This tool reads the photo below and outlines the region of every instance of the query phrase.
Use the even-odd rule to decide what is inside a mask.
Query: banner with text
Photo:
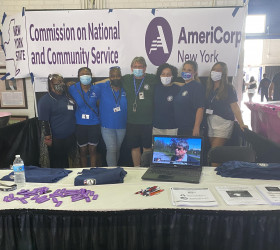
[[[6,53],[7,72],[18,78],[27,77],[31,72],[37,77],[45,77],[50,73],[58,72],[65,77],[75,77],[80,67],[86,66],[92,69],[94,76],[99,77],[108,76],[109,68],[113,66],[120,66],[123,74],[131,73],[130,63],[135,56],[142,56],[147,60],[147,73],[155,73],[158,66],[166,62],[176,66],[180,71],[185,60],[195,60],[199,66],[199,76],[208,76],[213,64],[219,61],[227,63],[230,76],[235,76],[237,69],[245,12],[244,8],[202,8],[200,9],[130,9],[96,10],[44,11],[26,11],[24,16],[19,15],[6,19],[3,25],[3,41]]]

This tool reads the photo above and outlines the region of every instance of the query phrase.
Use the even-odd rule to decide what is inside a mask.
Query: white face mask
[[[161,81],[163,85],[167,85],[171,83],[172,77],[160,77]]]
[[[211,78],[214,82],[217,81],[221,80],[222,74],[222,72],[211,71]]]

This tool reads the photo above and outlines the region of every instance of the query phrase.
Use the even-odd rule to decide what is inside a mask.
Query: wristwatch
[[[16,184],[10,185],[5,184],[0,182],[0,191],[12,191],[17,189],[17,185]]]

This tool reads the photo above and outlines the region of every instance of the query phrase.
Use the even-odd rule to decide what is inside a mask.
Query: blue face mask
[[[181,75],[184,80],[188,80],[192,79],[193,76],[192,73],[186,72],[182,72]]]
[[[80,81],[83,85],[87,85],[91,84],[92,79],[91,75],[84,75],[80,76]]]
[[[133,69],[133,73],[135,77],[142,77],[143,75],[143,69]]]

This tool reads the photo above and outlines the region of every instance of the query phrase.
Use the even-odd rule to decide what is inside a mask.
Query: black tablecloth
[[[102,250],[106,249],[111,250],[119,249],[124,250],[156,249],[161,250],[167,249],[178,250],[186,249],[195,250],[203,249],[228,250],[279,250],[280,244],[280,211],[208,211],[184,209],[159,209],[110,212],[79,212],[44,210],[22,210],[8,210],[0,211],[0,250],[29,250],[38,249],[42,250],[61,249],[86,250],[91,249]]]

